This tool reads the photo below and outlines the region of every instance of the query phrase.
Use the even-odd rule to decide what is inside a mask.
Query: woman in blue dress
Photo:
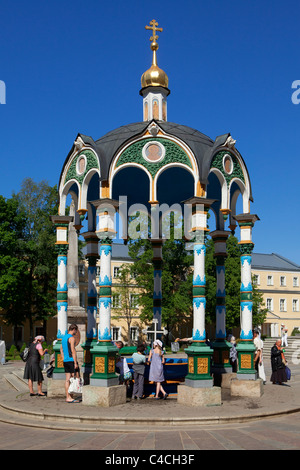
[[[150,352],[149,358],[150,366],[149,377],[149,381],[152,381],[156,383],[156,393],[155,398],[157,399],[161,398],[159,397],[160,391],[163,395],[163,399],[167,399],[168,395],[165,391],[161,384],[165,380],[164,377],[163,366],[165,361],[162,350],[162,344],[160,340],[156,340],[153,344],[153,348]]]

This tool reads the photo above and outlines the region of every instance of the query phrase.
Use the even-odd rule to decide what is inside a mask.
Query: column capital
[[[255,222],[260,220],[258,216],[256,214],[244,213],[245,214],[241,214],[233,216],[232,215],[233,219],[237,221],[240,227],[242,227],[246,225],[249,226],[253,227],[255,223]]]
[[[55,215],[51,216],[50,215],[50,219],[54,225],[58,227],[63,226],[68,226],[70,222],[72,222],[74,218],[73,216]]]
[[[115,212],[119,208],[120,204],[118,200],[116,200],[109,198],[102,198],[100,199],[89,202],[98,210],[96,211],[103,209],[104,211],[106,206],[107,207],[109,208],[109,206],[114,207]]]
[[[81,234],[87,243],[88,242],[95,242],[97,241],[98,243],[98,237],[96,233],[97,232],[91,231],[93,232],[85,232]]]
[[[229,231],[220,230],[217,230],[210,232],[210,236],[211,236],[214,242],[221,241],[219,240],[226,241],[229,236],[230,236],[231,232]]]
[[[211,206],[216,200],[214,199],[209,199],[201,197],[194,196],[194,197],[188,199],[184,201],[181,202],[184,204],[190,204],[194,207],[198,205],[203,205],[205,211],[208,211]]]

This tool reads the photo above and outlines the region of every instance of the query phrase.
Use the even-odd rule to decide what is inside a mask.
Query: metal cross
[[[158,37],[155,33],[156,33],[156,31],[162,32],[163,30],[163,28],[157,28],[158,24],[154,19],[149,23],[151,26],[146,25],[145,28],[147,30],[152,30],[153,32],[153,36],[150,37],[150,41],[157,42],[155,41],[159,38]]]
[[[158,334],[163,333],[161,334],[167,335],[169,331],[164,328],[163,330],[159,330],[157,329],[158,321],[157,319],[153,319],[154,326],[154,330],[143,329],[142,332],[145,334],[149,333],[153,333],[154,335],[154,342],[157,338]]]

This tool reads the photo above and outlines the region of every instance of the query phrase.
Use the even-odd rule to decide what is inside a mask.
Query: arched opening
[[[149,202],[150,196],[150,184],[148,175],[145,171],[137,167],[127,167],[120,170],[114,177],[112,183],[112,199],[121,201],[124,201],[124,204],[120,206],[119,211],[115,218],[115,224],[117,235],[115,241],[120,242],[122,241],[122,237],[126,237],[127,231],[124,224],[128,224],[127,215],[131,213],[131,209],[135,211],[140,207],[141,211],[150,214],[150,206]]]

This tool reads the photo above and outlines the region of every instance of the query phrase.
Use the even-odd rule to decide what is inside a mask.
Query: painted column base
[[[113,378],[105,378],[101,379],[97,378],[96,379],[90,378],[90,385],[96,387],[108,387],[112,386],[119,385],[119,377],[117,376]]]
[[[114,386],[119,383],[119,378],[115,371],[116,356],[119,352],[118,348],[110,341],[102,341],[93,345],[93,346],[90,350],[91,356],[92,354],[93,372],[90,378],[90,384],[94,386],[103,387],[107,387]]]
[[[110,407],[127,403],[126,402],[126,386],[122,385],[118,385],[106,387],[102,386],[93,386],[91,385],[83,387],[82,402],[84,405],[93,406]]]
[[[248,397],[258,398],[262,396],[264,392],[263,385],[263,381],[262,379],[252,380],[242,380],[236,379],[238,380],[232,380],[231,385],[231,396]]]
[[[192,388],[209,388],[213,387],[213,378],[209,379],[197,380],[198,379],[193,380],[191,379],[185,378],[185,386]]]
[[[207,388],[209,387],[201,388],[194,388],[181,384],[178,386],[177,397],[177,402],[184,405],[196,407],[197,406],[220,406],[222,402],[221,401],[221,387],[215,387]]]
[[[226,368],[227,369],[231,372],[232,372],[232,368],[230,362],[229,356],[231,347],[232,347],[231,344],[224,339],[220,339],[222,340],[216,340],[212,345],[213,351],[214,349],[213,358],[213,369],[214,371],[218,371],[220,373],[226,372]]]
[[[97,339],[90,339],[88,338],[81,346],[84,351],[84,357],[82,369],[83,379],[84,381],[84,385],[89,385],[90,383],[90,377],[93,371],[93,364],[92,359],[91,350],[97,343]]]
[[[213,386],[213,380],[211,374],[211,361],[213,350],[203,342],[194,341],[185,351],[188,357],[188,373],[185,379],[186,386],[193,388],[202,388],[207,387],[209,388]]]
[[[241,380],[245,380],[254,381],[257,379],[258,375],[255,369],[254,364],[254,355],[256,349],[252,341],[241,341],[238,345],[236,349],[238,354],[238,362],[237,379]]]
[[[58,380],[63,379],[61,380],[65,380],[65,373],[62,358],[60,351],[61,343],[61,339],[56,342],[56,343],[53,348],[53,349],[55,356],[55,367],[53,373],[53,379]]]

